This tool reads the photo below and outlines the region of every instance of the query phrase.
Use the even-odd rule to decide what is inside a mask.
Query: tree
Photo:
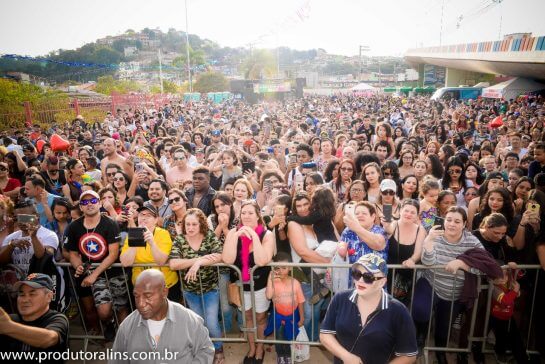
[[[194,66],[205,64],[205,53],[202,49],[194,50],[190,45],[189,51],[191,67],[196,67]],[[173,66],[178,67],[186,67],[187,63],[187,56],[185,51],[181,56],[175,58],[172,62]]]
[[[228,80],[223,74],[215,72],[207,72],[199,75],[196,82],[193,87],[196,92],[204,93],[211,92],[220,92],[228,90]]]
[[[100,93],[108,95],[115,93],[125,94],[131,92],[136,92],[142,90],[142,86],[138,83],[134,81],[119,80],[115,80],[112,76],[104,76],[102,77],[98,77],[97,85],[95,90]]]
[[[175,84],[175,83],[168,80],[163,80],[163,93],[168,94],[173,94],[181,92],[179,86]],[[160,84],[159,85],[155,85],[150,88],[150,92],[153,93],[158,94],[156,93],[161,93],[161,89]]]
[[[267,50],[256,50],[246,58],[243,63],[242,68],[244,75],[246,79],[255,79],[272,78],[276,73],[276,62],[275,58],[271,52]]]

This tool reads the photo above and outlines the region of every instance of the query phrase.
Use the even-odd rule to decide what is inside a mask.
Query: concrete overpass
[[[492,81],[496,75],[503,75],[530,78],[545,82],[545,36],[539,36],[533,37],[526,34],[519,35],[506,36],[504,40],[421,48],[409,49],[405,55],[405,60],[413,67],[419,71],[419,84],[424,84],[425,65],[433,65],[445,68],[445,86],[457,86],[462,84],[475,83],[482,81]]]

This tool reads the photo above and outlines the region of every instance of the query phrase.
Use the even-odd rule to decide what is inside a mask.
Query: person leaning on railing
[[[222,246],[213,231],[209,230],[205,214],[199,208],[190,208],[186,213],[181,222],[181,234],[175,238],[169,257],[169,265],[171,270],[180,270],[184,298],[189,308],[205,319],[205,324],[209,331],[212,338],[221,338],[222,334],[219,322],[219,311],[220,301],[218,285],[219,277],[218,268],[209,265],[222,262]],[[222,342],[214,341],[215,355],[214,364],[224,363],[223,347]]]
[[[253,200],[244,200],[241,205],[240,221],[241,225],[236,228],[230,230],[226,238],[222,255],[223,261],[227,264],[233,264],[241,269],[242,279],[244,286],[244,312],[248,329],[253,327],[252,302],[250,282],[251,269],[255,266],[259,266],[253,272],[255,307],[257,326],[257,337],[263,340],[267,317],[267,313],[270,303],[266,296],[267,279],[271,268],[266,265],[270,263],[275,252],[275,242],[273,233],[266,230],[257,202]],[[245,356],[244,363],[262,363],[265,352],[262,343],[255,344],[253,335],[248,335],[249,352]]]
[[[121,264],[125,267],[129,267],[135,264],[165,265],[172,247],[172,241],[168,232],[164,229],[157,227],[158,217],[157,209],[150,205],[138,208],[138,226],[147,229],[144,233],[144,238],[146,242],[146,246],[142,247],[131,247],[130,242],[126,239],[122,248],[120,258]],[[162,271],[165,277],[166,286],[169,290],[168,297],[171,301],[181,302],[181,290],[177,273],[171,270],[167,267],[162,267],[158,270]],[[135,283],[138,275],[149,267],[137,266],[132,268],[132,282]]]
[[[412,315],[416,325],[419,348],[424,346],[432,311],[435,307],[435,347],[446,347],[450,323],[464,309],[459,301],[464,283],[465,278],[462,271],[479,273],[457,257],[469,250],[475,248],[483,249],[481,242],[469,232],[464,229],[467,222],[467,214],[463,208],[453,206],[448,210],[445,218],[444,229],[440,226],[433,226],[424,242],[421,263],[428,266],[439,265],[445,265],[444,269],[425,269],[423,275],[416,283],[412,309]],[[445,352],[436,352],[439,364],[447,363]]]

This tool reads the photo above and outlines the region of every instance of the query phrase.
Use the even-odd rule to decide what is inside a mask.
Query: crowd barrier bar
[[[430,362],[429,357],[429,352],[440,351],[455,353],[470,353],[473,342],[480,344],[483,353],[493,353],[493,350],[486,348],[489,325],[490,310],[492,301],[492,283],[488,282],[484,284],[479,279],[478,288],[479,293],[486,290],[486,314],[484,318],[484,327],[481,334],[475,332],[478,307],[478,297],[472,309],[467,337],[467,344],[462,347],[450,347],[453,319],[454,301],[451,301],[450,308],[449,324],[446,347],[440,347],[428,345],[431,338],[433,317],[433,308],[430,312],[427,336],[424,348],[424,359],[426,363]],[[291,345],[296,344],[303,344],[313,346],[323,345],[318,341],[299,342],[294,339],[289,341],[276,339],[276,329],[274,330],[272,339],[258,339],[257,322],[255,306],[254,272],[259,266],[254,266],[251,270],[249,285],[251,294],[253,326],[247,328],[244,311],[238,310],[234,311],[241,316],[240,331],[246,335],[252,335],[255,343],[260,343],[272,345],[277,344]],[[71,285],[66,285],[66,290],[71,289],[77,305],[84,334],[70,334],[69,338],[75,340],[84,340],[84,346],[83,351],[87,351],[89,342],[95,340],[104,340],[104,336],[93,333],[88,330],[80,301],[74,289],[75,285],[73,270],[69,262],[56,263],[57,266],[69,269],[71,274],[67,274]],[[411,313],[416,284],[418,277],[423,270],[431,270],[444,269],[444,266],[431,266],[417,265],[413,268],[408,268],[398,264],[389,264],[388,268],[392,275],[392,282],[387,282],[385,287],[391,287],[398,270],[413,270],[412,279],[411,298],[407,307]],[[518,265],[517,269],[536,270],[531,299],[531,306],[525,343],[527,354],[537,354],[536,350],[528,350],[531,340],[532,328],[536,325],[533,321],[540,265]],[[273,270],[275,266],[289,267],[293,274],[294,268],[310,268],[343,269],[349,271],[351,264],[333,264],[293,263],[282,262],[268,264]],[[222,337],[212,337],[211,341],[217,341],[235,343],[247,343],[247,338],[228,337],[225,325],[225,318],[220,306],[223,326]],[[130,290],[130,285],[126,270],[135,267],[159,268],[160,266],[152,264],[135,264],[129,267],[124,267],[119,263],[115,263],[112,267],[123,269],[124,281],[128,293]],[[239,268],[233,265],[220,263],[212,265],[217,269],[218,276],[220,276],[220,268],[226,267],[234,270],[238,277],[242,276]],[[243,285],[240,280],[236,282],[240,291],[242,309],[244,306],[244,296]],[[128,302],[130,310],[134,310],[132,298],[129,294]],[[114,319],[119,323],[118,313],[113,306]],[[320,323],[314,323],[314,317],[311,317],[311,328]],[[108,287],[110,283],[107,270],[105,274]],[[312,288],[314,276],[310,275],[310,283]],[[202,293],[202,281],[199,273],[200,288]],[[436,293],[432,283],[432,296]],[[204,300],[201,294],[201,301],[204,310]],[[221,291],[219,286],[220,300],[228,297],[221,297]],[[273,315],[275,312],[274,306],[271,301]],[[181,276],[179,271],[178,275],[181,285]],[[102,333],[104,329],[99,319]],[[100,264],[92,264],[93,268]],[[16,306],[9,300],[12,307]],[[308,333],[310,339],[312,334]],[[454,296],[454,289],[451,294]]]

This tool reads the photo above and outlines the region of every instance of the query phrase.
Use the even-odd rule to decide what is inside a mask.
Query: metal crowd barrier
[[[423,351],[425,364],[430,362],[429,356],[430,352],[441,351],[455,353],[471,353],[473,343],[480,345],[482,352],[486,354],[494,352],[486,345],[489,331],[489,321],[492,298],[492,283],[479,279],[478,290],[479,294],[470,312],[464,312],[471,319],[465,323],[464,328],[460,329],[461,334],[459,343],[452,343],[452,336],[453,324],[456,319],[453,315],[453,300],[450,309],[449,326],[446,347],[437,347],[432,343],[433,317],[433,308],[430,312],[426,342]],[[256,266],[251,269],[249,282],[252,302],[251,314],[253,323],[252,327],[247,327],[245,313],[233,308],[234,316],[240,316],[236,323],[245,337],[234,337],[227,332],[224,313],[221,308],[221,301],[227,299],[225,290],[218,286],[218,290],[220,294],[220,306],[222,337],[211,337],[211,341],[217,341],[233,343],[246,343],[250,334],[255,343],[292,345],[297,344],[303,344],[313,346],[322,346],[318,338],[312,339],[311,333],[308,333],[310,341],[301,342],[294,340],[286,340],[276,339],[276,328],[271,338],[258,338],[258,332],[255,306],[254,273]],[[89,331],[84,318],[82,306],[74,288],[76,283],[73,276],[73,269],[69,263],[55,263],[59,266],[67,268],[70,273],[67,278],[65,273],[66,290],[70,289],[78,308],[83,334],[71,331],[70,340],[83,340],[83,350],[87,352],[90,341],[104,340],[104,335]],[[529,315],[526,319],[527,325],[519,325],[521,332],[525,330],[524,341],[527,353],[538,353],[530,347],[533,340],[532,333],[534,328],[541,323],[534,323],[535,302],[538,283],[540,265],[518,265],[518,269],[523,269],[527,272],[535,272],[535,278],[532,285],[531,295],[529,302]],[[412,284],[410,292],[410,299],[405,303],[411,313],[416,284],[423,270],[430,270],[444,269],[444,266],[431,266],[418,265],[412,268],[392,264],[388,266],[392,279],[386,283],[387,291],[392,292],[392,283],[400,270],[412,270]],[[290,267],[292,277],[296,269],[310,269],[314,268],[339,269],[346,271],[346,279],[350,282],[349,273],[350,264],[281,263],[269,263],[271,269],[277,266]],[[129,299],[129,309],[132,313],[134,309],[132,298],[130,276],[129,272],[132,267],[159,267],[155,265],[143,264],[136,264],[131,267],[124,267],[117,263],[111,267],[122,268]],[[233,270],[237,276],[241,277],[240,269],[234,265],[220,264],[214,264],[219,276],[221,267],[227,267]],[[243,285],[237,281],[240,292],[242,307],[244,307],[244,296]],[[310,326],[313,331],[320,324],[312,315]],[[310,275],[310,281],[305,283],[312,287],[314,283],[314,275]],[[269,313],[275,314],[274,304],[270,303]],[[119,324],[118,314],[113,307],[114,319]],[[199,283],[202,291],[202,281],[199,273]],[[479,302],[479,298],[486,298],[485,303]],[[11,301],[12,313],[16,305]],[[432,296],[436,293],[432,283]],[[109,285],[108,270],[105,275]],[[0,281],[0,286],[5,286],[4,282]],[[179,272],[179,279],[181,285],[181,276]],[[203,308],[204,312],[204,299],[202,299]],[[315,304],[311,304],[311,311]],[[181,295],[183,301],[183,289]],[[105,328],[101,327],[102,333]],[[328,308],[324,305],[322,309]]]

